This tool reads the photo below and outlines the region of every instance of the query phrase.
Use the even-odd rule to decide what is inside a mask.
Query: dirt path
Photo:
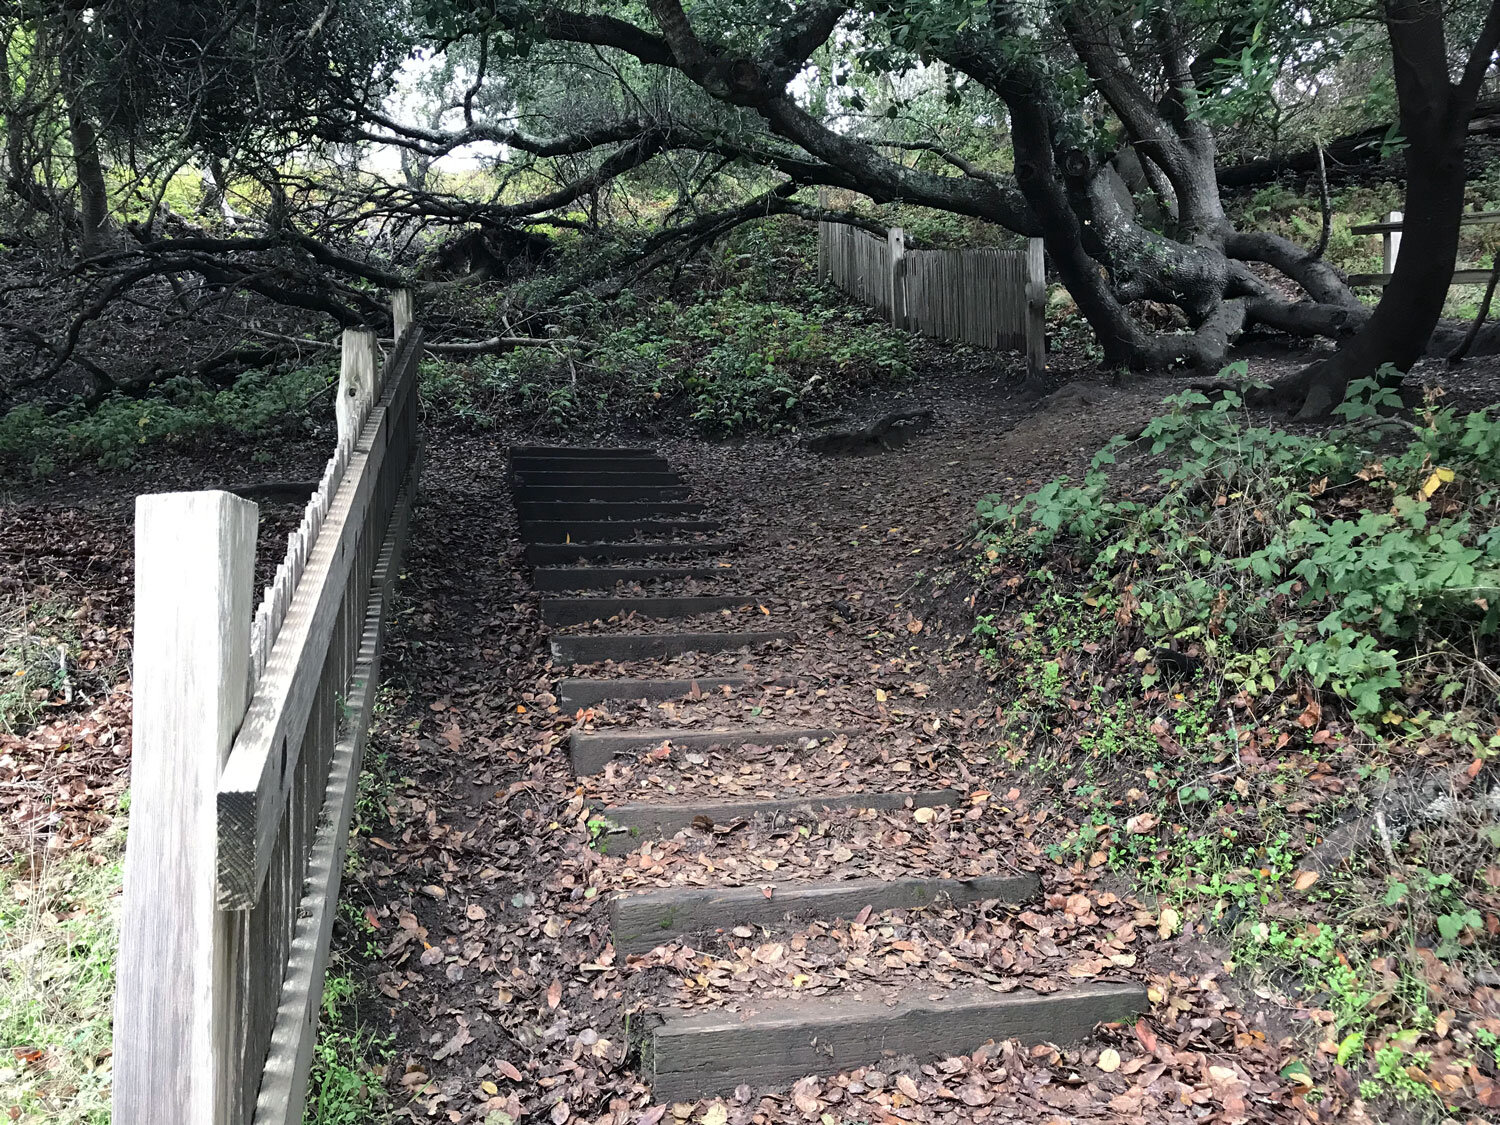
[[[996,705],[976,678],[964,613],[940,596],[955,575],[975,498],[988,491],[1019,491],[1078,462],[1171,389],[1154,383],[1148,393],[1096,392],[1096,405],[1065,397],[1039,410],[981,384],[936,393],[937,426],[905,447],[867,458],[821,459],[774,441],[657,443],[656,449],[705,507],[670,518],[723,520],[724,529],[693,532],[743,545],[673,564],[686,575],[576,592],[534,591],[507,486],[506,442],[468,437],[432,440],[402,616],[392,643],[395,704],[378,742],[400,778],[363,840],[363,872],[347,890],[380,947],[366,969],[384,1009],[368,1018],[396,1033],[404,1116],[457,1122],[699,1120],[1139,1120],[1317,1116],[1280,1077],[1277,1039],[1231,1000],[1222,966],[1160,913],[1049,843],[1063,832],[1054,814],[995,760]],[[687,617],[544,624],[540,599],[644,597],[728,596],[734,605]],[[577,642],[658,646],[685,632],[714,635],[683,654],[565,667],[547,656]],[[627,702],[601,699],[619,679],[688,681],[683,697]],[[1096,1020],[1123,1016],[1145,992],[1150,1010],[1080,1039]],[[586,607],[554,601],[547,612],[561,622],[588,615]],[[877,1033],[921,1060],[867,1050]],[[785,638],[741,647],[731,632],[781,633]],[[787,1045],[818,1040],[813,1065]]]

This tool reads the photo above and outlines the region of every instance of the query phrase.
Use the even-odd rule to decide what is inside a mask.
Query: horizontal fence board
[[[412,408],[421,332],[413,328],[395,353],[382,402],[372,411],[313,552],[259,686],[221,776],[218,794],[219,856],[219,901],[224,909],[246,909],[254,906],[263,886],[297,774],[298,759],[321,682],[321,670],[345,600],[346,585],[355,568],[359,544],[390,440],[405,411]]]
[[[363,755],[371,726],[380,678],[384,623],[394,589],[411,514],[416,466],[400,495],[372,574],[369,604],[362,617],[363,631],[350,687],[349,732],[333,746],[327,790],[307,870],[307,891],[302,900],[288,961],[253,1121],[255,1125],[301,1125],[331,936]]]

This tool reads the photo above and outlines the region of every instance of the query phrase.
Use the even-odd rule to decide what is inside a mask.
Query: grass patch
[[[11,1120],[62,1125],[107,1125],[109,1118],[111,1023],[117,929],[116,913],[124,853],[124,831],[122,818],[86,851],[59,856],[40,846],[0,868],[0,1099],[17,1115]]]
[[[369,740],[362,768],[326,980],[303,1125],[371,1125],[388,1120],[394,1099],[387,1083],[388,1066],[395,1053],[393,1038],[370,1027],[364,1014],[367,1008],[379,1009],[379,1002],[368,996],[360,967],[381,956],[377,927],[356,902],[364,869],[362,841],[389,818],[387,810],[396,782],[384,744],[377,734]],[[383,701],[377,701],[377,714],[384,709]]]
[[[59,599],[44,598],[29,600],[0,599],[0,733],[21,734],[36,724],[50,706],[69,701],[73,690],[72,669],[76,663],[78,638],[73,609]]]

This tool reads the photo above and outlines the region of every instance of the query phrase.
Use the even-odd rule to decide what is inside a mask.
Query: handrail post
[[[410,289],[395,290],[392,296],[393,348],[398,348],[405,333],[412,323],[414,316],[414,296]]]
[[[1402,234],[1401,230],[1389,231],[1383,232],[1383,272],[1388,276],[1394,273],[1401,245]],[[1385,219],[1389,223],[1399,224],[1404,222],[1403,212],[1398,211],[1390,211]]]
[[[905,327],[905,233],[902,227],[894,227],[887,230],[889,268],[888,291],[890,322],[893,328],[901,329]]]
[[[1025,271],[1027,382],[1034,386],[1041,382],[1045,370],[1045,318],[1046,294],[1044,240],[1040,238],[1030,238],[1027,245]]]
[[[375,333],[367,329],[345,329],[342,339],[341,367],[336,402],[336,415],[339,443],[352,445],[364,423],[375,400],[378,372],[377,343]]]
[[[229,493],[213,491],[139,496],[136,503],[131,806],[116,976],[112,1109],[114,1125],[222,1125],[227,1119],[231,1084],[238,1078],[227,1017],[229,916],[216,908],[216,791],[221,768],[246,709],[257,507]]]

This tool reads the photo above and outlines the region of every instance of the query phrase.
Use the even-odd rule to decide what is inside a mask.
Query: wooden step
[[[637,502],[575,501],[561,502],[551,501],[533,502],[522,499],[516,505],[519,519],[523,521],[604,520],[656,519],[696,515],[704,511],[705,505],[700,502]]]
[[[511,446],[508,453],[511,459],[529,457],[652,457],[659,456],[656,450],[646,447],[547,446]]]
[[[573,772],[579,776],[599,772],[618,754],[637,753],[668,743],[677,750],[703,749],[714,746],[754,745],[761,746],[790,745],[809,740],[816,741],[833,737],[840,732],[834,730],[809,728],[733,729],[642,729],[621,728],[598,731],[573,731],[569,737],[569,756]]]
[[[520,539],[530,543],[600,542],[624,542],[641,535],[660,536],[710,534],[723,530],[723,523],[715,520],[605,520],[601,521],[575,520],[571,521],[523,521],[520,525]]]
[[[514,458],[510,464],[511,476],[559,472],[630,473],[670,471],[670,465],[664,458],[656,457],[626,458]]]
[[[555,664],[578,664],[672,657],[692,652],[711,653],[737,650],[789,639],[791,634],[783,632],[726,632],[720,633],[617,634],[556,636],[550,639],[550,651]]]
[[[685,484],[673,485],[636,486],[626,485],[589,486],[585,485],[535,486],[518,486],[512,490],[518,503],[543,502],[642,502],[683,500],[691,495],[691,488]]]
[[[732,567],[589,568],[585,567],[565,568],[536,568],[532,574],[532,584],[537,590],[556,591],[595,589],[612,589],[620,583],[640,584],[645,585],[653,582],[689,579],[700,580],[718,579],[736,573]]]
[[[632,486],[636,487],[653,486],[684,486],[686,482],[675,472],[657,470],[645,471],[613,471],[557,469],[548,468],[532,470],[514,474],[513,480],[526,488],[541,486]]]
[[[628,953],[643,953],[662,943],[702,935],[722,934],[736,926],[777,926],[789,919],[850,920],[868,905],[877,913],[889,910],[924,908],[943,901],[959,904],[996,900],[1021,904],[1039,893],[1040,881],[1031,874],[963,879],[919,878],[886,879],[875,877],[837,881],[776,884],[769,898],[761,886],[726,888],[683,887],[614,895],[610,900],[611,938],[616,949]]]
[[[742,541],[730,539],[665,541],[637,543],[549,543],[527,545],[524,555],[526,563],[534,567],[581,561],[611,562],[694,557],[719,554],[738,550],[742,545]]]
[[[887,810],[909,807],[916,808],[964,805],[964,795],[953,789],[908,792],[889,792],[830,794],[778,799],[733,801],[708,800],[680,803],[636,802],[608,807],[596,802],[591,806],[593,815],[607,821],[609,835],[623,834],[633,836],[669,836],[692,826],[698,817],[707,817],[712,824],[725,824],[761,817],[772,820],[817,814],[824,810],[833,811],[876,809]]]
[[[542,598],[540,604],[542,621],[548,625],[558,626],[601,620],[633,613],[646,618],[662,619],[683,618],[753,605],[756,598],[740,595],[719,596],[645,597]]]
[[[1045,994],[1019,990],[1003,994],[984,989],[957,989],[934,998],[924,995],[890,1004],[880,996],[823,996],[692,1015],[669,1014],[652,1038],[653,1099],[658,1102],[685,1102],[732,1091],[737,1085],[784,1088],[808,1075],[833,1074],[912,1055],[921,1064],[971,1052],[989,1041],[1017,1038],[1032,1042],[1068,1043],[1086,1038],[1097,1023],[1128,1021],[1148,1008],[1144,987],[1134,983],[1101,983]]]
[[[725,676],[693,679],[646,679],[634,678],[594,679],[572,678],[560,680],[558,687],[559,704],[566,709],[594,707],[606,701],[666,700],[684,698],[691,694],[695,683],[702,694],[710,694],[725,686],[739,687],[753,682],[749,676]]]

